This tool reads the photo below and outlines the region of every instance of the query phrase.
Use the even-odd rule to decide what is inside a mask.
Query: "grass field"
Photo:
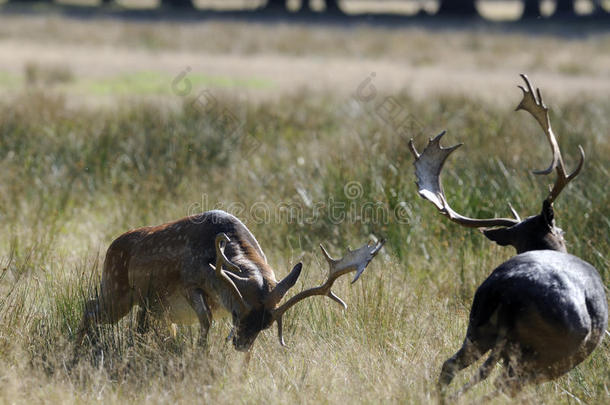
[[[528,114],[512,111],[519,99],[518,74],[525,70],[545,92],[567,165],[573,168],[580,143],[588,156],[582,174],[564,191],[556,204],[557,223],[565,230],[569,251],[595,265],[607,286],[610,282],[610,201],[608,193],[610,162],[610,122],[608,34],[594,33],[568,39],[541,32],[528,39],[529,52],[521,46],[527,35],[492,29],[458,30],[319,27],[222,23],[160,24],[102,20],[83,38],[84,22],[55,17],[1,17],[0,134],[0,403],[145,403],[427,403],[436,400],[435,385],[442,362],[461,346],[473,293],[494,267],[514,253],[494,245],[477,232],[450,224],[417,196],[407,140],[412,136],[421,149],[428,138],[447,128],[446,144],[465,143],[445,167],[445,190],[456,211],[472,216],[508,215],[508,201],[524,216],[538,213],[550,179],[532,175],[531,170],[545,168],[551,156],[543,134]],[[374,237],[388,239],[385,247],[356,285],[338,281],[337,292],[350,306],[344,313],[328,299],[309,299],[286,314],[284,329],[289,349],[280,348],[273,329],[259,335],[250,362],[223,341],[230,327],[223,319],[213,326],[206,351],[196,345],[198,327],[181,328],[175,338],[162,322],[144,336],[135,335],[131,315],[114,327],[100,328],[103,351],[84,344],[77,365],[72,365],[74,335],[85,299],[96,284],[106,248],[115,237],[133,227],[158,224],[218,206],[236,213],[257,237],[280,278],[299,260],[305,267],[296,291],[321,282],[327,267],[316,246],[322,241],[335,256]],[[525,389],[516,402],[603,404],[610,400],[610,340],[608,336],[587,361],[556,381]],[[493,389],[494,376],[465,396],[464,403],[475,402]],[[456,378],[456,388],[474,372],[474,367]],[[215,42],[196,41],[205,34],[221,38]],[[396,108],[390,119],[379,106]],[[374,85],[374,97],[362,96]],[[512,402],[501,396],[496,403]]]

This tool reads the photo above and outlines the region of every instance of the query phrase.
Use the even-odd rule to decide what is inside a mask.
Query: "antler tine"
[[[411,151],[415,159],[414,163],[417,180],[418,192],[421,197],[433,203],[441,214],[447,217],[452,221],[466,227],[472,227],[479,228],[484,227],[511,226],[517,224],[519,221],[507,218],[481,219],[476,219],[463,216],[454,211],[447,202],[440,180],[440,175],[445,162],[448,157],[451,153],[462,145],[461,143],[450,147],[444,148],[440,146],[440,141],[447,131],[443,131],[434,138],[429,140],[428,144],[420,155],[417,151],[411,138],[409,143]]]
[[[583,148],[579,144],[580,159],[579,163],[576,169],[570,174],[566,176],[565,168],[560,158],[561,164],[556,168],[557,174],[557,178],[554,185],[549,194],[547,198],[551,203],[554,202],[557,197],[561,192],[565,186],[577,176],[580,172],[584,164],[585,154]]]
[[[356,274],[352,282],[357,281],[375,255],[377,254],[384,244],[386,240],[382,240],[374,244],[368,243],[358,249],[354,250],[349,249],[345,256],[340,259],[333,259],[328,253],[324,247],[320,244],[321,250],[326,260],[329,264],[329,270],[327,279],[322,285],[302,291],[291,298],[282,305],[273,311],[273,315],[278,327],[278,337],[282,346],[285,346],[282,329],[282,316],[287,310],[302,300],[311,296],[318,295],[327,296],[340,305],[345,309],[347,309],[345,302],[331,291],[334,282],[341,276],[355,270]]]
[[[527,89],[522,86],[517,86],[523,91],[523,98],[516,110],[523,110],[529,112],[541,126],[550,144],[553,156],[552,161],[547,169],[532,172],[539,175],[546,175],[551,173],[555,169],[557,173],[557,179],[547,198],[548,202],[553,202],[563,189],[581,170],[585,159],[584,151],[579,144],[581,158],[577,167],[571,174],[567,175],[557,140],[550,123],[549,112],[549,108],[545,105],[539,88],[534,89],[528,78],[524,73],[520,75],[525,82]]]
[[[215,237],[216,260],[216,266],[212,265],[219,280],[225,282],[231,293],[244,309],[246,306],[245,302],[239,290],[235,284],[222,268],[224,266],[230,270],[236,272],[240,272],[240,269],[227,258],[224,252],[226,244],[230,240],[225,233],[220,233]]]
[[[515,217],[516,221],[521,222],[521,218],[517,211],[516,211],[512,205],[512,204],[509,203],[509,208],[514,217]]]

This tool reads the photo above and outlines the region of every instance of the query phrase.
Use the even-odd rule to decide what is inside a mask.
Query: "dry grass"
[[[548,179],[536,178],[527,171],[544,166],[549,150],[539,129],[523,114],[514,113],[508,104],[519,99],[513,69],[490,68],[489,73],[501,77],[507,89],[495,97],[505,99],[495,106],[471,95],[440,93],[421,98],[407,87],[380,88],[374,103],[357,103],[349,94],[330,86],[277,92],[274,98],[242,99],[237,88],[215,93],[217,109],[191,108],[191,99],[168,94],[159,102],[111,97],[113,106],[80,106],[78,93],[62,87],[86,78],[77,63],[64,61],[72,81],[15,88],[0,101],[0,370],[0,402],[209,403],[428,403],[436,399],[435,384],[442,362],[458,348],[465,332],[470,303],[477,285],[512,252],[490,244],[479,234],[450,225],[416,196],[406,137],[414,136],[419,145],[442,128],[450,128],[447,143],[463,141],[467,144],[447,166],[446,191],[458,210],[477,217],[504,213],[509,199],[524,216],[538,211]],[[303,260],[305,271],[297,290],[322,279],[324,263],[315,246],[323,240],[337,256],[347,245],[356,246],[372,234],[388,238],[387,246],[354,287],[343,281],[336,290],[350,306],[344,314],[330,300],[312,299],[287,313],[285,329],[289,349],[281,349],[273,331],[265,331],[257,340],[250,363],[223,342],[230,327],[222,320],[214,325],[207,351],[196,346],[197,328],[182,328],[175,339],[160,322],[145,337],[134,334],[131,316],[114,327],[101,327],[99,346],[83,345],[77,365],[72,364],[74,332],[85,297],[94,283],[106,247],[119,233],[137,226],[160,223],[220,204],[226,208],[230,203],[260,241],[279,277],[285,275],[295,261]],[[548,97],[553,107],[553,121],[570,166],[580,143],[588,154],[584,172],[563,194],[557,204],[558,223],[566,230],[570,251],[595,265],[609,285],[610,217],[608,194],[610,106],[606,97],[585,94],[574,99],[557,85]],[[606,340],[582,365],[557,381],[526,389],[517,401],[536,403],[607,403],[610,368],[610,339]],[[390,95],[415,121],[402,136],[376,115],[376,104]],[[567,43],[543,37],[559,50],[573,48],[590,54],[608,39],[602,36]],[[517,36],[497,36],[480,56],[506,55],[500,49],[513,49]],[[314,221],[298,221],[277,208],[281,203],[298,205],[307,219],[312,217],[315,203],[326,202]],[[388,215],[385,221],[355,215],[369,202],[378,202]],[[100,22],[99,42],[87,44],[89,52],[104,44],[104,24],[116,24],[126,31],[144,29],[138,24]],[[467,395],[464,402],[475,401],[493,389],[493,377]],[[399,32],[368,29],[374,41],[398,41]],[[261,223],[251,209],[255,203],[266,204],[274,215]],[[328,202],[345,202],[343,221],[332,220]],[[71,42],[60,28],[48,40],[59,49]],[[468,52],[467,32],[458,34],[453,53]],[[356,199],[346,197],[344,186],[356,180],[362,189]],[[443,46],[445,36],[420,32],[420,40]],[[218,111],[228,110],[237,118],[240,125],[218,119]],[[398,58],[398,42],[380,56],[381,61]],[[33,53],[28,58],[44,78],[49,72]],[[247,33],[246,27],[213,25],[214,29]],[[333,29],[324,32],[338,42],[349,33]],[[262,27],[253,27],[252,38],[273,36]],[[596,73],[588,73],[573,83],[597,82]],[[308,39],[320,34],[303,27],[293,28]],[[141,42],[134,45],[138,57],[151,57]],[[154,36],[184,29],[162,25]],[[554,55],[543,53],[537,56],[546,67]],[[358,59],[355,53],[344,56],[344,67]],[[378,51],[359,49],[374,62]],[[458,377],[455,388],[472,374],[473,369]],[[37,38],[22,42],[34,50]],[[259,51],[271,59],[277,49]],[[67,20],[68,29],[79,30],[78,24]],[[5,36],[0,48],[15,40]],[[193,26],[194,32],[213,28]],[[473,65],[464,65],[464,76]]]

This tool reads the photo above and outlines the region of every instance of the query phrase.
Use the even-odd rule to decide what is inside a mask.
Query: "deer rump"
[[[503,342],[501,357],[508,366],[517,366],[509,372],[516,377],[520,376],[539,382],[560,376],[585,359],[594,349],[601,339],[607,324],[607,306],[601,278],[593,266],[575,256],[557,251],[546,250],[522,253],[510,259],[495,269],[477,290],[474,297],[466,339],[476,346],[481,355]]]

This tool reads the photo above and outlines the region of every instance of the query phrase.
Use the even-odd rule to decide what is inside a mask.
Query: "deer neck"
[[[246,302],[255,307],[260,306],[264,301],[268,295],[275,287],[277,283],[274,272],[265,259],[261,257],[253,247],[247,243],[243,242],[236,242],[231,248],[231,253],[228,257],[242,272],[237,275],[248,280],[238,287]]]

